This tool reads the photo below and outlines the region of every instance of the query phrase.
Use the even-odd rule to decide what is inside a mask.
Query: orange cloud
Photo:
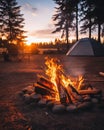
[[[47,38],[55,38],[53,37],[58,36],[59,38],[59,33],[55,34],[52,33],[53,29],[42,29],[44,30],[39,30],[31,32],[30,35],[33,36],[37,37],[38,38],[42,38],[40,37]]]

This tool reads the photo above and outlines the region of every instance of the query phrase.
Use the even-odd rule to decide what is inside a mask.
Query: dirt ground
[[[0,130],[103,130],[104,128],[104,107],[99,106],[98,104],[93,107],[93,108],[89,110],[72,113],[70,113],[54,114],[45,107],[41,108],[37,106],[26,104],[22,98],[20,97],[19,93],[21,90],[29,85],[32,85],[37,79],[37,74],[44,74],[45,65],[44,64],[44,59],[45,55],[35,55],[35,56],[23,59],[23,61],[6,62],[0,61]],[[73,76],[83,75],[88,82],[93,85],[93,86],[102,90],[102,91],[104,95],[104,77],[100,75],[99,76],[99,72],[104,72],[104,57],[70,57],[63,55],[50,55],[50,57],[55,57],[59,58],[61,63],[62,63],[64,68],[67,75],[69,75],[69,74]]]

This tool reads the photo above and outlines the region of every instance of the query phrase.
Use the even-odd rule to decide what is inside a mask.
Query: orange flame
[[[56,92],[56,98],[55,96],[56,100],[60,101],[58,100],[60,100],[59,96],[58,89],[56,81],[57,75],[57,71],[61,70],[61,65],[59,65],[57,64],[58,60],[56,59],[51,58],[47,57],[46,58],[46,62],[45,63],[47,67],[46,71],[46,75],[49,77],[51,82],[55,85],[54,89]]]
[[[79,90],[81,85],[83,81],[83,80],[82,76],[79,76],[76,82],[75,78],[74,80],[70,80],[73,79],[65,75],[63,68],[63,66],[59,64],[59,60],[55,58],[51,58],[47,57],[45,58],[46,60],[45,64],[47,67],[46,72],[45,72],[47,76],[48,76],[50,80],[54,85],[54,89],[56,93],[55,99],[58,101],[60,100],[59,89],[57,88],[61,85],[65,87],[65,88],[68,87],[69,84],[76,87],[76,89],[77,89]]]

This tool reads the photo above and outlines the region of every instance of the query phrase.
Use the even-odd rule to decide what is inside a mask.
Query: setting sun
[[[26,40],[27,40],[26,44],[29,45],[31,45],[31,43],[38,43],[43,42],[41,43],[46,42],[50,42],[54,40],[55,39],[43,38],[38,38],[30,36],[28,36]]]

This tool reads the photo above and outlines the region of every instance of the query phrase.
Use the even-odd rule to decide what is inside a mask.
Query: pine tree
[[[82,23],[81,30],[80,30],[82,34],[85,33],[87,33],[88,30],[89,34],[89,38],[91,38],[91,34],[93,29],[91,28],[93,27],[92,20],[92,10],[93,8],[92,3],[88,3],[87,0],[81,0],[80,5],[80,20]]]
[[[95,0],[81,0],[81,5],[82,9],[81,7],[82,12],[82,16],[83,16],[81,20],[82,22],[83,20],[83,24],[81,28],[82,28],[81,31],[81,32],[85,32],[88,28],[89,30],[89,37],[91,37],[91,31],[95,30],[98,26],[98,40],[100,43],[101,31],[101,26],[103,30],[104,18],[104,13],[103,15],[104,9],[104,1],[102,0],[97,0],[99,1]]]
[[[1,38],[3,37],[7,40],[10,45],[10,43],[14,44],[12,43],[20,44],[24,42],[25,37],[24,35],[25,31],[23,30],[24,26],[24,21],[23,14],[20,13],[20,8],[22,7],[17,5],[19,4],[15,1],[17,0],[0,0],[0,34]]]
[[[104,17],[104,13],[103,15],[104,9],[104,0],[97,0],[99,1],[93,0],[93,2],[95,6],[94,10],[93,10],[94,24],[98,26],[98,40],[100,43],[101,39],[101,28],[103,31]]]
[[[56,6],[56,10],[57,10],[55,15],[53,15],[53,20],[57,22],[57,24],[55,24],[56,28],[56,30],[54,32],[62,31],[62,36],[66,36],[66,40],[68,44],[69,35],[70,37],[70,32],[76,30],[76,41],[78,41],[79,34],[78,31],[78,20],[79,22],[78,18],[78,14],[79,8],[78,10],[78,5],[80,1],[81,0],[54,0],[55,2],[58,6],[57,8]]]
[[[54,21],[58,22],[55,24],[56,28],[57,29],[53,32],[56,33],[54,32],[58,32],[62,31],[62,37],[65,36],[66,38],[67,43],[68,45],[69,31],[71,31],[74,27],[74,21],[73,23],[74,18],[74,14],[72,9],[70,0],[54,0],[55,2],[58,6],[57,8],[56,6],[56,13],[57,14],[53,15],[53,21]]]

